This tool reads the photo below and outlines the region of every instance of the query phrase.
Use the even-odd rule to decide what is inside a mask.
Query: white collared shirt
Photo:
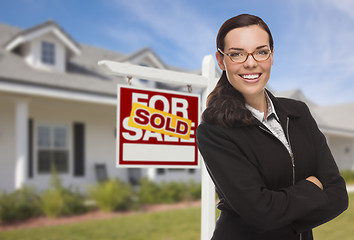
[[[284,131],[280,123],[280,121],[277,115],[273,104],[266,91],[265,90],[265,94],[267,103],[267,115],[264,119],[264,112],[262,112],[254,108],[248,104],[246,102],[246,108],[251,111],[252,115],[271,131],[272,134],[280,140],[287,149],[290,155],[292,152],[289,144],[284,133]]]

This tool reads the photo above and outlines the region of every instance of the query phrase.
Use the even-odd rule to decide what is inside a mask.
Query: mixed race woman
[[[197,130],[198,147],[204,159],[209,173],[215,184],[220,201],[217,207],[221,210],[212,239],[217,240],[248,240],[267,239],[272,240],[313,239],[312,229],[336,217],[348,207],[348,197],[344,180],[341,176],[323,135],[320,131],[307,106],[302,102],[290,99],[274,97],[265,87],[269,79],[273,60],[273,40],[270,30],[264,21],[257,16],[242,14],[226,21],[220,28],[217,38],[217,62],[223,73],[217,85],[208,98],[207,107],[202,116],[202,121]]]

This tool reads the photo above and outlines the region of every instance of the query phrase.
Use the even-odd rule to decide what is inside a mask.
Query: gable
[[[61,72],[65,72],[66,70],[67,60],[73,56],[80,54],[81,52],[78,44],[69,37],[58,25],[51,21],[42,24],[24,31],[21,31],[11,38],[5,45],[5,50],[19,55],[23,57],[26,63],[35,68],[42,70]]]
[[[132,64],[151,67],[162,69],[166,69],[165,65],[159,57],[149,48],[144,48],[124,58],[120,59],[119,58],[120,62],[128,62]]]
[[[21,32],[16,35],[6,43],[5,48],[8,51],[12,51],[21,45],[32,41],[46,35],[50,34],[54,36],[73,54],[77,55],[81,53],[79,46],[76,42],[55,23],[53,21],[50,21]]]

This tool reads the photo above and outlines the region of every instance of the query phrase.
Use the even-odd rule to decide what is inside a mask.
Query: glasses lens
[[[239,63],[240,63],[244,62],[247,58],[248,54],[247,52],[231,52],[229,55],[232,61]]]
[[[271,53],[271,51],[267,49],[260,49],[262,50],[258,50],[253,53],[253,56],[256,61],[264,61],[268,59]]]

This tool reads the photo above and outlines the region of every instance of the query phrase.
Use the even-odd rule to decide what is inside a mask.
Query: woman
[[[273,38],[267,25],[257,16],[243,14],[227,20],[220,29],[217,38],[217,48],[216,59],[223,73],[217,85],[208,98],[207,108],[202,115],[202,123],[197,130],[198,146],[217,191],[220,201],[217,207],[221,210],[212,239],[219,240],[238,239],[242,240],[269,239],[274,240],[313,239],[312,228],[324,223],[336,217],[348,207],[348,197],[344,181],[340,174],[324,137],[311,115],[307,106],[302,102],[289,99],[275,97],[264,87],[269,80],[273,59]]]

